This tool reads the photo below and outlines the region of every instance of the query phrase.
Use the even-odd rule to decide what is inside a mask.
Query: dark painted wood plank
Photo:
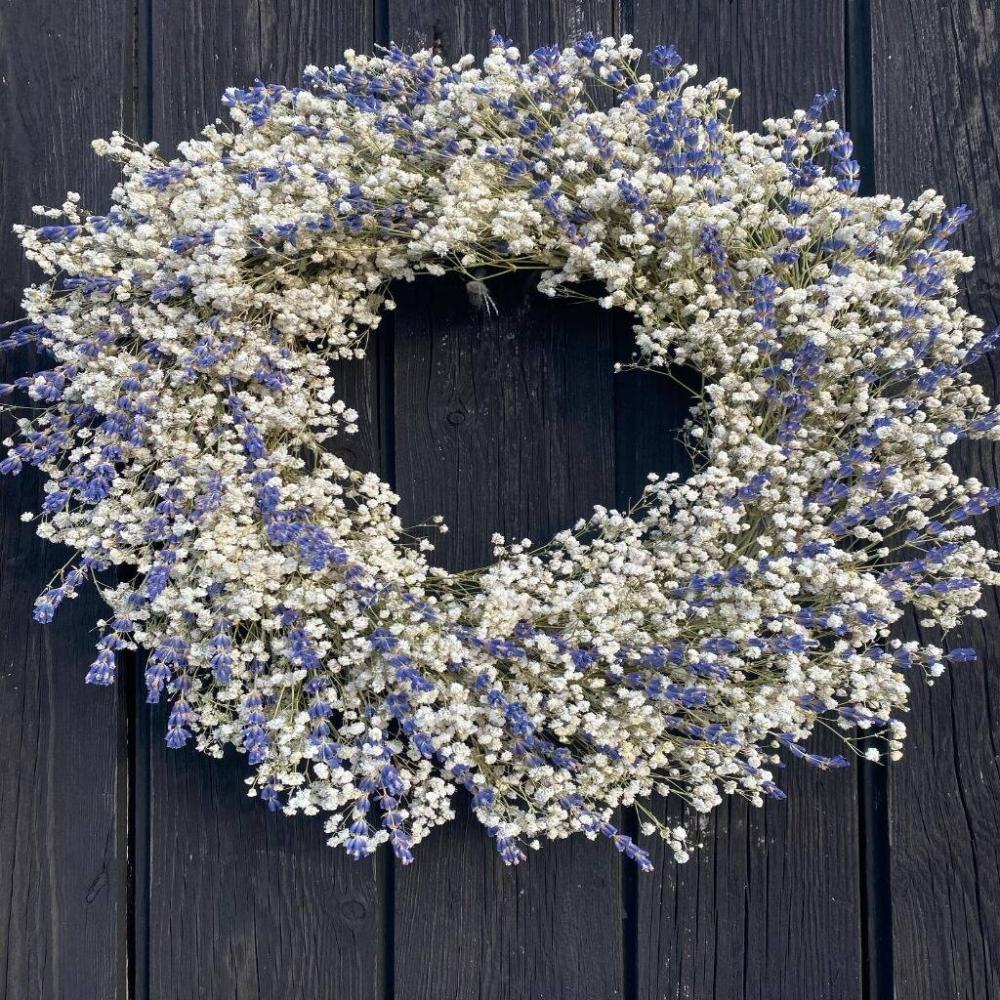
[[[471,311],[461,282],[421,283],[403,291],[394,321],[396,484],[405,521],[419,521],[441,512],[451,529],[438,546],[437,558],[451,569],[489,562],[491,532],[542,539],[614,496],[611,318],[594,308],[539,302],[520,276],[497,287],[500,317],[489,321]],[[609,1000],[624,993],[620,861],[603,845],[574,841],[546,845],[515,871],[504,868],[462,799],[457,805],[460,819],[419,846],[413,867],[397,874],[395,916],[396,995],[402,1000],[450,998],[562,998]],[[613,29],[613,5],[603,0],[469,4],[388,0],[389,35],[405,48],[434,44],[447,60],[468,52],[484,55],[491,27],[509,37],[526,52],[540,44],[564,42],[588,29],[606,33]]]
[[[396,479],[404,520],[410,524],[441,512],[451,528],[434,553],[441,564],[454,568],[481,565],[491,559],[490,535],[496,530],[510,538],[545,538],[613,497],[613,410],[611,318],[597,307],[546,301],[533,292],[530,278],[516,276],[494,283],[499,316],[487,317],[471,308],[461,280],[425,278],[398,291],[395,318],[395,407]],[[395,984],[399,1000],[454,998],[563,998],[610,1000],[623,994],[622,901],[619,857],[605,845],[576,840],[546,845],[516,869],[506,869],[461,796],[457,802],[458,819],[417,847],[415,865],[395,875]]]
[[[28,473],[0,482],[0,735],[0,998],[61,1000],[125,998],[127,969],[126,865],[127,765],[125,688],[90,688],[82,681],[93,656],[93,623],[106,609],[90,591],[63,608],[52,625],[39,626],[31,620],[33,600],[68,555],[41,540],[19,518],[22,511],[39,509],[40,478]],[[30,4],[3,4],[0,11],[0,322],[19,315],[20,289],[40,275],[24,264],[11,225],[38,222],[29,212],[36,203],[60,205],[68,188],[80,192],[86,204],[103,205],[117,176],[114,168],[92,156],[89,140],[132,125],[132,4],[116,0],[82,0],[68,21],[66,8],[53,1]],[[37,360],[25,352],[3,358],[2,382],[32,370]],[[10,420],[3,418],[1,437],[11,432]]]
[[[911,1000],[937,1000],[944,997],[983,1000],[1000,995],[1000,919],[995,902],[1000,894],[1000,624],[1000,599],[995,591],[983,599],[988,616],[949,638],[952,645],[977,647],[981,662],[956,666],[930,689],[914,690],[905,758],[888,771],[893,962],[896,995]],[[907,197],[933,186],[952,203],[967,202],[977,213],[958,238],[959,246],[978,257],[977,269],[966,281],[966,305],[992,325],[1000,323],[1000,138],[1000,12],[991,0],[881,0],[873,5],[873,81],[879,188]],[[956,471],[996,485],[1000,480],[996,447],[964,447],[954,460]],[[1000,394],[1000,375],[995,358],[976,373],[995,400]],[[997,548],[1000,533],[995,519],[979,527],[983,542]]]
[[[157,712],[149,731],[148,782],[148,986],[150,998],[274,999],[289,991],[312,998],[381,998],[385,979],[383,937],[385,894],[381,862],[358,863],[326,846],[321,818],[290,818],[270,813],[245,795],[246,762],[234,753],[217,762],[188,751],[171,751],[163,745],[164,715]],[[255,78],[294,84],[304,64],[335,64],[345,48],[370,49],[373,39],[372,4],[357,0],[332,4],[316,0],[276,4],[261,0],[187,0],[183,4],[152,0],[149,79],[152,89],[151,134],[169,148],[224,112],[218,103],[225,86],[249,84]],[[360,412],[363,432],[342,442],[343,457],[369,469],[381,469],[376,348],[368,360],[339,367],[344,396]]]
[[[636,878],[635,921],[631,946],[636,962],[635,996],[644,1000],[682,998],[729,1000],[851,1000],[862,995],[861,915],[856,781],[852,772],[824,774],[791,766],[781,779],[789,800],[755,809],[740,801],[728,801],[706,819],[672,803],[664,807],[670,818],[696,828],[695,841],[703,845],[686,864],[676,865],[666,851],[656,850],[654,875]],[[808,103],[815,92],[844,84],[843,4],[829,0],[758,0],[734,3],[723,0],[687,0],[651,5],[636,3],[624,21],[642,47],[671,42],[687,60],[698,64],[703,81],[723,74],[745,94],[737,105],[736,122],[749,128],[766,116],[780,116]],[[619,503],[634,495],[648,470],[683,469],[684,459],[661,426],[676,426],[679,391],[660,376],[645,376],[646,387],[630,392],[622,374],[617,405]],[[820,753],[829,742],[820,737],[815,741]]]
[[[623,30],[632,32],[638,46],[647,50],[657,44],[674,44],[684,59],[698,65],[697,83],[724,76],[742,92],[733,118],[741,127],[752,127],[766,117],[778,117],[809,104],[815,92],[836,87],[842,91],[846,76],[844,62],[844,3],[840,0],[674,0],[646,3],[641,0],[630,0],[623,14]]]
[[[457,59],[461,54],[472,53],[480,58],[488,53],[490,32],[494,30],[511,39],[524,55],[539,45],[558,44],[562,47],[588,31],[600,36],[613,33],[618,23],[618,7],[614,0],[456,0],[384,0],[387,6],[389,37],[405,49],[433,46],[447,59]]]

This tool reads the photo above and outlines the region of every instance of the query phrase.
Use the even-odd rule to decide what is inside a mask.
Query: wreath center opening
[[[607,310],[591,299],[601,292],[585,285],[573,290],[581,298],[549,297],[538,293],[536,275],[521,271],[487,279],[488,304],[467,289],[467,279],[456,273],[394,285],[393,342],[393,487],[400,496],[399,514],[405,524],[425,524],[433,515],[442,515],[449,533],[435,537],[431,563],[456,572],[492,562],[494,533],[516,542],[526,537],[538,544],[592,512],[594,505],[627,508],[640,497],[651,468],[661,475],[688,472],[687,455],[678,437],[695,396],[695,374],[687,369],[676,373],[614,372],[615,361],[626,363],[635,349],[630,317],[621,310]]]

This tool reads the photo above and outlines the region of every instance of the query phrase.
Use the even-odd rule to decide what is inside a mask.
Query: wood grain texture
[[[406,523],[442,512],[451,528],[434,553],[441,564],[454,568],[481,565],[491,559],[490,534],[543,539],[589,512],[594,503],[613,500],[613,412],[611,318],[597,307],[551,303],[535,294],[529,278],[519,275],[493,283],[499,316],[488,318],[472,309],[459,279],[422,280],[399,290],[395,324],[396,479]],[[622,906],[619,858],[607,845],[578,841],[548,845],[517,869],[505,869],[478,823],[469,816],[467,799],[457,798],[459,820],[422,843],[413,868],[397,873],[395,898],[396,996],[401,1000],[478,997],[519,999],[525,997],[609,1000],[623,993]]]
[[[90,592],[61,609],[53,625],[34,624],[31,604],[67,555],[37,538],[19,514],[40,507],[40,477],[27,473],[0,483],[0,720],[0,996],[6,1000],[34,997],[57,1000],[125,998],[126,988],[126,861],[127,771],[124,690],[87,687],[82,680],[93,657],[93,621],[101,614],[98,599]],[[37,203],[61,205],[68,188],[81,192],[86,204],[105,200],[117,173],[90,153],[90,139],[133,124],[131,94],[132,5],[118,0],[80,0],[72,27],[59,3],[42,0],[31,5],[3,3],[0,12],[0,322],[19,316],[20,289],[40,275],[24,263],[11,227],[15,223],[39,224],[29,210]],[[38,359],[25,351],[3,357],[0,380],[6,382],[35,368]],[[4,416],[1,437],[12,432],[11,420]]]
[[[217,761],[162,746],[165,713],[127,704],[126,685],[107,691],[82,684],[101,607],[95,596],[80,596],[47,629],[30,622],[33,599],[63,558],[18,521],[21,510],[38,508],[39,480],[29,474],[0,485],[0,1000],[454,1000],[994,1000],[1000,988],[1000,596],[986,595],[987,616],[950,640],[982,650],[983,657],[914,692],[907,757],[859,791],[855,774],[788,767],[783,784],[790,798],[756,811],[733,801],[695,825],[703,848],[683,867],[656,851],[657,872],[643,877],[604,845],[572,841],[548,845],[518,870],[504,869],[462,800],[457,821],[422,844],[413,868],[397,869],[384,855],[359,865],[325,846],[320,820],[272,815],[245,795],[242,757]],[[708,77],[722,73],[743,90],[736,121],[748,126],[806,103],[816,90],[860,81],[854,102],[864,115],[873,90],[876,187],[909,197],[931,184],[978,213],[959,241],[981,260],[965,299],[988,323],[1000,322],[1000,13],[994,0],[268,0],[82,0],[70,8],[48,0],[3,0],[0,11],[0,321],[16,314],[19,289],[33,277],[8,231],[38,202],[56,202],[71,187],[97,208],[105,202],[116,172],[90,155],[89,139],[117,128],[171,146],[220,114],[223,87],[262,78],[294,83],[302,64],[337,62],[344,47],[366,50],[376,41],[482,55],[493,27],[522,47],[632,30],[641,46],[670,41]],[[490,533],[544,538],[601,502],[624,505],[637,496],[649,471],[687,470],[675,433],[691,400],[686,390],[659,375],[612,375],[612,362],[631,353],[624,317],[536,296],[527,277],[497,283],[498,318],[476,313],[458,279],[426,279],[395,289],[400,309],[361,362],[337,367],[342,393],[361,414],[361,433],[336,443],[348,462],[392,476],[409,522],[443,512],[452,528],[435,555],[444,566],[467,567],[490,559]],[[958,471],[1000,483],[996,449],[966,446],[955,455]],[[3,360],[3,381],[35,364],[26,352]],[[1000,370],[984,362],[978,376],[1000,399]],[[983,542],[1000,548],[1000,523],[982,525]],[[692,820],[673,802],[667,815]]]
[[[1000,995],[1000,922],[996,902],[1000,892],[1000,620],[998,595],[991,591],[982,603],[989,615],[948,639],[950,645],[977,647],[981,662],[957,666],[929,690],[916,682],[905,759],[888,771],[893,965],[896,995],[917,1000],[952,998],[983,1000]],[[966,304],[993,326],[1000,322],[1000,282],[997,277],[1000,234],[1000,10],[989,0],[883,0],[872,7],[875,128],[879,187],[910,198],[928,186],[939,189],[951,203],[967,202],[976,213],[956,242],[979,259],[977,269],[966,281]],[[994,484],[1000,482],[996,447],[963,447],[953,460],[957,472]],[[977,372],[993,398],[1000,396],[1000,379],[995,359]],[[979,526],[981,540],[995,548],[999,543],[996,519]]]
[[[152,727],[149,917],[148,996],[154,1000],[279,998],[287,994],[292,976],[300,996],[324,1000],[382,998],[383,979],[379,872],[374,861],[357,863],[326,845],[321,819],[272,814],[244,794],[245,761],[234,753],[218,761],[196,754],[160,749],[166,714],[157,711]]]
[[[623,13],[622,30],[633,32],[638,46],[647,49],[656,44],[673,44],[684,58],[699,65],[698,80],[706,81],[722,75],[743,92],[736,106],[735,120],[743,127],[756,127],[764,117],[780,117],[808,104],[815,93],[837,87],[842,93],[845,79],[844,40],[845,3],[841,0],[628,0]]]
[[[403,48],[434,47],[450,60],[470,51],[480,58],[488,53],[490,33],[494,30],[509,38],[525,55],[539,45],[559,44],[563,45],[589,31],[599,36],[613,33],[618,24],[618,5],[612,0],[457,0],[386,0],[388,37]]]
[[[704,820],[671,803],[667,814],[698,830],[694,840],[704,846],[685,865],[677,865],[661,849],[656,851],[654,876],[636,878],[635,926],[636,996],[643,1000],[685,998],[728,1000],[851,1000],[862,996],[861,910],[856,780],[853,773],[819,773],[791,765],[779,780],[789,799],[757,809],[731,800]],[[736,108],[736,122],[752,128],[764,117],[785,115],[809,102],[814,93],[844,84],[844,6],[830,0],[752,0],[735,4],[700,0],[654,4],[637,0],[623,22],[644,49],[659,43],[673,43],[688,61],[697,62],[701,79],[725,76],[744,93]],[[680,460],[676,449],[641,412],[648,404],[644,392],[621,390],[618,421],[626,439],[619,443],[619,490],[638,483],[645,469],[664,470]],[[817,736],[819,753],[832,743]]]
[[[455,569],[489,561],[491,532],[542,539],[588,512],[594,503],[614,501],[612,335],[611,318],[598,310],[542,302],[531,294],[530,283],[520,276],[495,284],[500,317],[489,321],[471,311],[460,281],[405,288],[395,319],[394,366],[396,480],[405,520],[415,521],[440,512],[453,529],[436,552],[443,564]],[[606,846],[585,842],[549,845],[517,870],[505,870],[477,824],[469,818],[467,801],[458,798],[459,820],[422,845],[416,865],[397,876],[395,903],[395,996],[400,1000],[519,1000],[523,998],[607,1000],[624,995],[627,978],[622,933],[624,910],[620,861]],[[403,46],[433,45],[448,59],[468,51],[484,55],[491,28],[514,39],[523,52],[591,30],[607,33],[615,27],[615,8],[608,0],[562,0],[545,4],[525,2],[465,3],[388,1],[388,36]]]
[[[142,986],[153,1000],[273,1000],[289,992],[314,1000],[364,1000],[383,996],[385,980],[383,929],[385,898],[381,862],[357,863],[326,846],[321,818],[290,820],[245,797],[246,762],[235,753],[218,762],[188,751],[171,751],[163,745],[164,715],[158,712],[145,738],[149,746],[145,775],[149,790],[143,826],[150,845],[145,879],[147,952]],[[345,48],[369,49],[373,41],[372,5],[355,0],[331,4],[314,0],[274,3],[263,0],[189,0],[183,4],[153,0],[149,26],[150,132],[169,148],[221,113],[219,99],[226,86],[249,84],[255,77],[293,85],[305,64],[335,64]],[[337,373],[343,395],[360,413],[363,432],[337,444],[345,458],[365,468],[381,469],[377,348],[367,361],[340,366]]]

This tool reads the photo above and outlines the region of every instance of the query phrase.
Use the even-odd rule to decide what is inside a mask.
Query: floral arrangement
[[[567,49],[539,48],[526,59],[500,37],[479,67],[470,55],[449,66],[431,52],[346,53],[343,66],[306,69],[300,88],[261,84],[226,93],[233,126],[215,122],[169,161],[117,134],[94,148],[124,165],[108,214],[87,214],[75,194],[20,238],[48,280],[30,289],[5,347],[35,346],[53,366],[1,388],[19,419],[2,472],[37,466],[46,479],[43,506],[24,518],[75,554],[34,606],[40,623],[92,579],[110,606],[87,681],[111,684],[119,650],[145,648],[148,700],[171,699],[166,742],[216,755],[234,745],[254,768],[248,784],[272,809],[325,815],[330,843],[361,859],[386,842],[404,863],[432,828],[452,818],[460,788],[506,863],[553,837],[603,837],[645,869],[649,853],[613,824],[619,807],[637,807],[643,834],[660,834],[680,861],[688,855],[685,831],[658,820],[649,797],[672,794],[707,812],[729,795],[783,798],[774,774],[784,755],[827,769],[848,763],[802,746],[819,724],[841,734],[849,751],[873,760],[900,755],[908,677],[973,657],[943,642],[1000,576],[969,522],[1000,503],[1000,490],[954,474],[948,448],[962,438],[998,439],[1000,416],[968,372],[998,338],[956,304],[956,277],[973,263],[948,243],[968,214],[929,191],[909,204],[887,196],[861,197],[850,136],[822,114],[833,94],[756,132],[736,131],[728,113],[737,93],[722,79],[698,87],[673,48],[655,47],[645,63],[631,41],[585,37]],[[679,362],[696,368],[705,383],[683,431],[694,469],[687,479],[653,476],[635,510],[602,509],[539,547],[497,539],[493,566],[453,575],[429,565],[430,542],[403,531],[389,484],[349,467],[326,447],[332,436],[355,429],[357,417],[338,397],[328,362],[361,356],[397,281],[459,271],[486,302],[490,278],[521,267],[540,271],[539,291],[552,296],[598,281],[602,306],[625,310],[635,320],[635,366],[667,374]],[[899,641],[890,630],[910,606],[939,644]]]

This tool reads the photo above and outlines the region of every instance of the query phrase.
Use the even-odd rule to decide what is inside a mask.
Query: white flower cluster
[[[324,813],[331,842],[362,858],[386,841],[404,862],[428,831],[452,817],[456,789],[468,790],[472,808],[509,864],[548,837],[602,836],[646,868],[648,853],[612,823],[617,809],[634,805],[683,860],[685,831],[661,825],[647,803],[652,794],[680,796],[704,812],[730,794],[782,797],[771,770],[783,753],[825,768],[847,763],[801,747],[822,718],[864,757],[898,756],[909,671],[933,675],[972,652],[897,640],[890,631],[908,605],[940,636],[975,611],[982,587],[1000,579],[969,521],[1000,502],[1000,491],[952,472],[947,449],[961,437],[997,438],[1000,419],[967,370],[993,343],[956,302],[956,277],[973,263],[948,244],[967,214],[928,192],[909,205],[886,196],[860,197],[849,135],[820,116],[831,95],[757,133],[734,131],[725,79],[696,88],[673,48],[657,47],[644,63],[630,41],[585,37],[568,49],[541,48],[526,59],[501,38],[481,65],[394,49],[306,72],[300,89],[261,84],[226,94],[234,127],[217,122],[168,162],[118,136],[95,147],[125,167],[107,215],[87,215],[74,196],[21,239],[49,280],[25,292],[25,316],[4,345],[37,344],[54,367],[2,389],[31,398],[1,471],[37,465],[47,479],[38,532],[77,554],[35,605],[40,622],[94,577],[112,608],[88,680],[111,683],[117,650],[145,647],[148,700],[172,699],[167,741],[216,754],[233,744],[255,768],[251,791],[285,812]],[[634,316],[638,367],[695,366],[705,386],[684,430],[695,468],[688,480],[654,478],[635,511],[603,510],[539,548],[498,540],[496,564],[470,576],[430,569],[424,545],[406,542],[387,483],[349,468],[325,446],[358,419],[337,397],[328,362],[360,355],[396,280],[457,270],[478,282],[523,266],[540,270],[543,293],[595,280],[606,290],[600,302]]]

